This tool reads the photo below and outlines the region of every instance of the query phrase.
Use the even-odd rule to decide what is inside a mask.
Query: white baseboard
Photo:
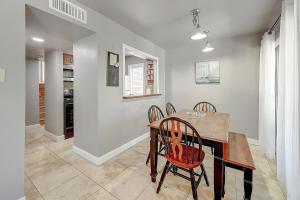
[[[56,135],[45,130],[44,133],[45,136],[57,142],[62,141],[65,139],[64,135],[58,136],[56,136]]]
[[[99,157],[97,157],[90,153],[76,146],[73,146],[73,152],[79,155],[89,161],[95,164],[96,165],[101,165],[98,162]]]
[[[146,133],[142,135],[115,149],[103,155],[104,156],[97,157],[82,149],[78,147],[74,146],[73,147],[73,151],[81,156],[86,159],[97,165],[100,165],[114,157],[126,150],[138,143],[150,136],[149,132]]]
[[[26,200],[26,197],[25,196],[19,199],[17,200]]]
[[[25,126],[26,129],[30,129],[39,128],[40,126],[40,124],[35,124],[31,125]]]
[[[249,144],[258,146],[259,144],[260,146],[260,143],[258,139],[248,138],[247,139]]]

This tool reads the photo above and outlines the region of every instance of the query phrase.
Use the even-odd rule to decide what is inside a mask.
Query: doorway
[[[75,78],[74,78],[76,58],[73,55],[73,44],[76,42],[93,34],[94,32],[73,23],[67,21],[63,19],[30,6],[26,6],[26,72],[28,75],[26,78],[26,126],[40,127],[48,137],[56,141],[69,139],[74,136],[74,109],[73,98],[75,92],[74,87]]]

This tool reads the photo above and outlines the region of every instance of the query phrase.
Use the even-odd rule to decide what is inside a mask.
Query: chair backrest
[[[174,106],[169,102],[167,103],[166,104],[166,111],[167,115],[170,115],[176,113],[176,110]]]
[[[199,134],[193,126],[189,123],[179,118],[175,117],[171,117],[163,120],[160,124],[160,134],[162,141],[166,148],[165,151],[165,156],[169,157],[173,157],[182,163],[189,164],[193,164],[199,160],[202,150],[202,140]]]
[[[194,107],[193,110],[203,112],[217,112],[217,111],[214,105],[208,102],[201,102],[197,103]]]
[[[158,106],[154,105],[153,105],[149,108],[148,113],[149,124],[150,123],[152,123],[153,122],[161,119],[164,118],[164,115],[162,111]]]

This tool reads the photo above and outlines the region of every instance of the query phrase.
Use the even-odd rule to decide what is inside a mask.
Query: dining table
[[[224,159],[224,144],[228,143],[229,127],[229,120],[230,116],[228,113],[212,112],[207,112],[207,113],[195,111],[190,109],[184,109],[166,117],[176,117],[184,120],[191,124],[195,128],[199,134],[202,140],[202,144],[209,147],[213,148],[213,152],[214,162],[213,166],[214,168],[214,200],[221,200],[223,192],[223,187]],[[150,156],[151,172],[150,174],[152,182],[156,182],[157,171],[158,153],[158,142],[159,128],[161,121],[166,118],[161,119],[153,122],[149,125],[150,129]]]

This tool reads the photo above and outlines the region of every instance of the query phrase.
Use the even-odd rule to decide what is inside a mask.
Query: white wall
[[[103,20],[103,27],[110,27],[98,31],[100,35],[99,48],[99,76],[98,87],[99,95],[98,99],[99,105],[98,111],[99,115],[98,127],[99,131],[99,156],[112,150],[136,138],[149,131],[147,113],[150,106],[154,104],[164,108],[165,100],[165,50],[159,47],[147,40],[131,32],[110,20]],[[107,51],[111,51],[119,54],[121,58],[123,57],[122,46],[123,43],[149,54],[159,59],[159,74],[160,92],[163,96],[143,98],[131,100],[125,100],[122,98],[123,90],[123,67],[120,68],[120,87],[106,87],[106,67]],[[123,66],[123,60],[120,59],[120,66]]]
[[[212,41],[215,51],[208,53],[203,53],[201,43],[197,42],[191,43],[190,45],[167,51],[167,62],[166,81],[168,94],[167,95],[167,100],[173,103],[177,110],[185,108],[192,108],[197,102],[204,101],[208,101],[214,104],[219,112],[225,112],[230,113],[230,130],[237,131],[245,133],[250,138],[258,139],[258,113],[259,65],[260,43],[260,34],[230,38],[219,41]],[[207,61],[209,60],[220,60],[220,66],[221,83],[216,85],[199,85],[195,84],[195,61]]]
[[[97,88],[98,84],[98,71],[99,67],[98,62],[98,54],[97,35],[95,34],[79,41],[74,43],[73,49],[74,61],[74,100],[75,104],[74,109],[74,126],[76,146],[81,148],[97,156],[99,147],[98,134],[98,122],[99,122],[97,109],[98,107],[98,92]]]
[[[46,105],[45,114],[45,130],[57,136],[62,136],[63,134],[63,76],[63,53],[60,51],[52,51],[45,54],[45,107]]]
[[[6,81],[0,84],[0,156],[1,160],[0,169],[0,200],[15,200],[24,196],[24,151],[25,119],[25,9],[23,0],[10,0],[8,1],[0,1],[0,24],[1,28],[0,33],[0,68],[6,69]]]
[[[26,107],[25,118],[26,126],[32,125],[39,124],[39,62],[38,60],[30,59],[26,59]]]

